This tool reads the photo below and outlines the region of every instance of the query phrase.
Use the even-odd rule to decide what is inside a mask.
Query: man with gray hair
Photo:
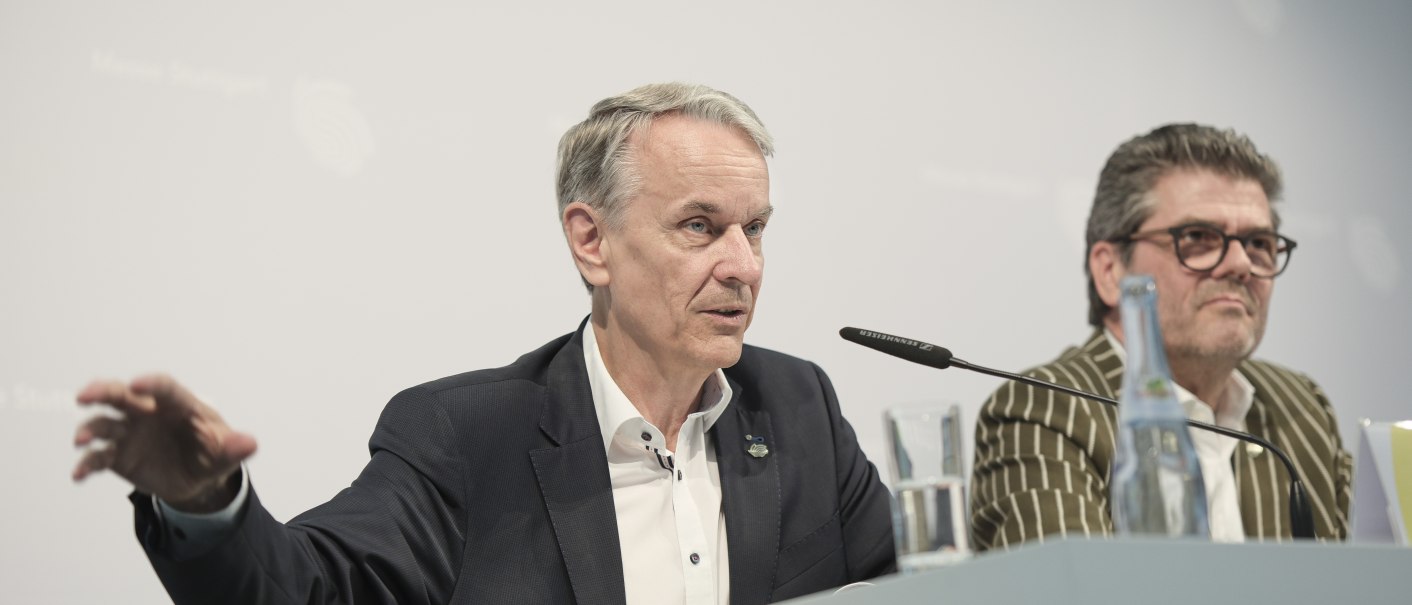
[[[754,113],[736,98],[702,85],[648,85],[601,102],[561,139],[558,166],[559,219],[573,260],[590,292],[591,312],[577,330],[524,355],[509,366],[444,378],[403,391],[387,405],[370,440],[371,460],[354,484],[326,503],[281,525],[262,507],[240,462],[254,452],[254,439],[229,428],[212,410],[167,376],[94,382],[79,394],[79,403],[108,405],[124,413],[121,419],[97,416],[79,427],[76,443],[109,442],[88,452],[75,470],[75,478],[108,469],[133,482],[139,540],[175,602],[600,603],[763,603],[802,595],[888,573],[895,561],[887,493],[861,451],[824,372],[809,362],[743,344],[763,278],[763,233],[772,213],[766,157],[772,153],[772,140]]]
[[[1352,457],[1342,448],[1331,405],[1309,377],[1250,357],[1263,336],[1275,278],[1286,269],[1296,242],[1279,233],[1279,217],[1272,205],[1282,188],[1279,168],[1243,135],[1202,125],[1171,124],[1125,142],[1111,156],[1102,170],[1088,224],[1085,262],[1093,333],[1083,345],[1066,350],[1057,360],[1029,371],[1031,376],[1113,398],[1119,393],[1124,365],[1124,336],[1117,308],[1120,280],[1127,274],[1151,274],[1157,285],[1159,321],[1178,397],[1190,418],[1259,435],[1289,453],[1310,492],[1316,535],[1323,540],[1347,538]],[[972,528],[978,549],[1002,548],[1054,534],[1096,536],[1112,533],[1109,498],[1117,412],[1108,406],[1012,382],[998,389],[983,407],[978,419],[972,485]],[[1206,488],[1212,539],[1227,542],[1289,538],[1288,475],[1272,454],[1213,433],[1192,431]]]

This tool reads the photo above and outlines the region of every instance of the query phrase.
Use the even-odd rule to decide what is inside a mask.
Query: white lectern
[[[1331,603],[1412,604],[1412,549],[1389,546],[1356,546],[1338,543],[1265,543],[1225,544],[1164,540],[1099,540],[1067,539],[1022,546],[1007,552],[986,553],[958,565],[908,576],[890,576],[878,579],[875,586],[854,588],[837,594],[822,593],[788,602],[797,605],[846,605],[983,603],[987,605],[1050,603],[1092,605],[1136,603],[1186,605],[1217,603],[1327,604]]]

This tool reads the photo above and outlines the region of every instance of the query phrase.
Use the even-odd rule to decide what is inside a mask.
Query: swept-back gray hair
[[[569,129],[560,140],[557,163],[557,186],[558,208],[561,218],[565,206],[577,200],[599,211],[609,227],[619,225],[624,202],[634,196],[640,185],[631,146],[626,143],[632,135],[648,127],[653,119],[664,114],[675,113],[739,128],[751,138],[765,157],[773,154],[773,141],[761,121],[748,106],[730,94],[702,85],[679,83],[663,83],[646,85],[601,101],[594,105],[587,119]]]
[[[1231,129],[1221,129],[1199,124],[1169,124],[1129,140],[1118,147],[1109,158],[1101,173],[1087,226],[1084,268],[1088,280],[1089,324],[1100,328],[1111,308],[1099,297],[1088,263],[1088,254],[1096,243],[1132,235],[1151,214],[1156,201],[1149,192],[1162,176],[1175,169],[1206,169],[1225,176],[1258,181],[1271,204],[1279,199],[1282,192],[1282,177],[1279,167],[1271,158],[1259,152],[1249,138]],[[1131,260],[1131,245],[1119,243],[1120,257],[1125,265]],[[1274,227],[1279,227],[1279,216],[1272,204],[1271,215]]]

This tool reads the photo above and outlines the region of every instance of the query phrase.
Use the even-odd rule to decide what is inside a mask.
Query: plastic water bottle
[[[1208,508],[1202,475],[1182,406],[1177,400],[1157,317],[1156,286],[1151,277],[1135,275],[1124,278],[1121,283],[1120,310],[1126,357],[1118,417],[1117,439],[1111,485],[1111,512],[1118,535],[1150,535],[1210,539]]]

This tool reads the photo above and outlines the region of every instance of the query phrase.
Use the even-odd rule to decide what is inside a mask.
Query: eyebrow
[[[713,215],[723,213],[719,205],[709,202],[697,201],[693,201],[686,204],[683,208],[687,210]],[[754,219],[766,219],[773,215],[774,209],[773,205],[768,205],[753,216]]]
[[[1225,233],[1224,227],[1212,221],[1190,218],[1190,219],[1176,222],[1173,227],[1201,226],[1211,228]],[[1257,227],[1243,231],[1244,234],[1264,232],[1277,233],[1275,226],[1265,226],[1263,227]]]

